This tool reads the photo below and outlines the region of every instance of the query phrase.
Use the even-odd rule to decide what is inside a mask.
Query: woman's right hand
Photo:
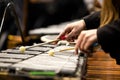
[[[65,36],[66,40],[69,41],[75,41],[73,40],[77,39],[78,36],[83,29],[85,29],[85,24],[84,20],[79,20],[81,21],[78,21],[68,24],[62,32],[58,35],[57,39],[61,39],[61,37]]]

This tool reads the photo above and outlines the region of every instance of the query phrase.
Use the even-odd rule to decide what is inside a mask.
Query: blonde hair
[[[100,27],[101,27],[111,22],[112,21],[113,21],[119,18],[119,12],[115,7],[112,2],[112,0],[103,0],[103,6],[102,4],[101,14]]]

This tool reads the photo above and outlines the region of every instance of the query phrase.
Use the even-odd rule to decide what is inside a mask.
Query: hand
[[[68,41],[72,41],[76,39],[81,31],[85,28],[85,24],[84,20],[79,20],[81,21],[77,21],[69,24],[65,27],[64,31],[63,31],[59,34],[57,38],[59,39],[63,36],[65,36],[66,40]]]
[[[91,51],[89,50],[91,45],[95,42],[97,41],[97,29],[92,29],[94,30],[85,30],[81,32],[77,40],[77,42],[75,46],[75,53],[78,54],[78,49],[79,49],[84,52],[87,53],[89,53]]]

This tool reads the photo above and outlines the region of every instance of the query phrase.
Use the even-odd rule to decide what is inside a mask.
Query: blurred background
[[[40,39],[40,37],[50,33],[48,32],[51,31],[52,33],[52,35],[57,34],[57,32],[53,32],[57,29],[53,29],[53,27],[58,29],[56,30],[58,30],[66,26],[66,24],[72,21],[78,20],[87,15],[92,13],[92,12],[100,10],[102,0],[1,0],[0,3],[0,23],[1,21],[0,41],[1,47],[0,45],[0,50],[4,49],[11,48],[15,47],[19,45],[30,45],[36,42],[37,43],[42,42]],[[21,39],[21,36],[24,36],[24,40]],[[12,2],[14,4],[10,5],[8,4]],[[43,33],[41,30],[43,30],[44,29]],[[6,13],[5,11],[6,8]],[[5,12],[5,16],[4,14]],[[2,22],[3,20],[3,24]],[[21,32],[22,30],[22,34]]]

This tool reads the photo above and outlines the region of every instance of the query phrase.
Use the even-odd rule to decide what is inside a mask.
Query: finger
[[[90,48],[93,43],[92,38],[89,38],[84,45],[83,50],[87,52],[91,52],[91,49]]]
[[[80,47],[85,35],[86,34],[82,31],[79,36],[77,40],[77,42],[76,47]]]
[[[55,38],[60,39],[60,37],[65,35],[65,31],[63,31]]]
[[[75,29],[70,30],[72,31],[66,36],[69,38],[74,36],[76,31]]]
[[[83,39],[84,35],[85,34],[80,34],[77,40],[75,47],[76,50],[80,49],[81,43]]]
[[[81,51],[82,50],[84,50],[84,47],[89,37],[87,36],[86,35],[84,31],[84,36],[80,46]]]
[[[75,54],[78,54],[78,49],[80,48],[76,47],[75,48]]]
[[[66,35],[70,33],[71,32],[71,28],[68,26],[64,29],[65,30],[61,32],[57,37],[57,39],[59,39],[63,36],[65,36],[67,39]]]
[[[77,39],[77,38],[81,31],[75,28],[73,28],[71,32],[67,35],[68,39],[72,38]]]

